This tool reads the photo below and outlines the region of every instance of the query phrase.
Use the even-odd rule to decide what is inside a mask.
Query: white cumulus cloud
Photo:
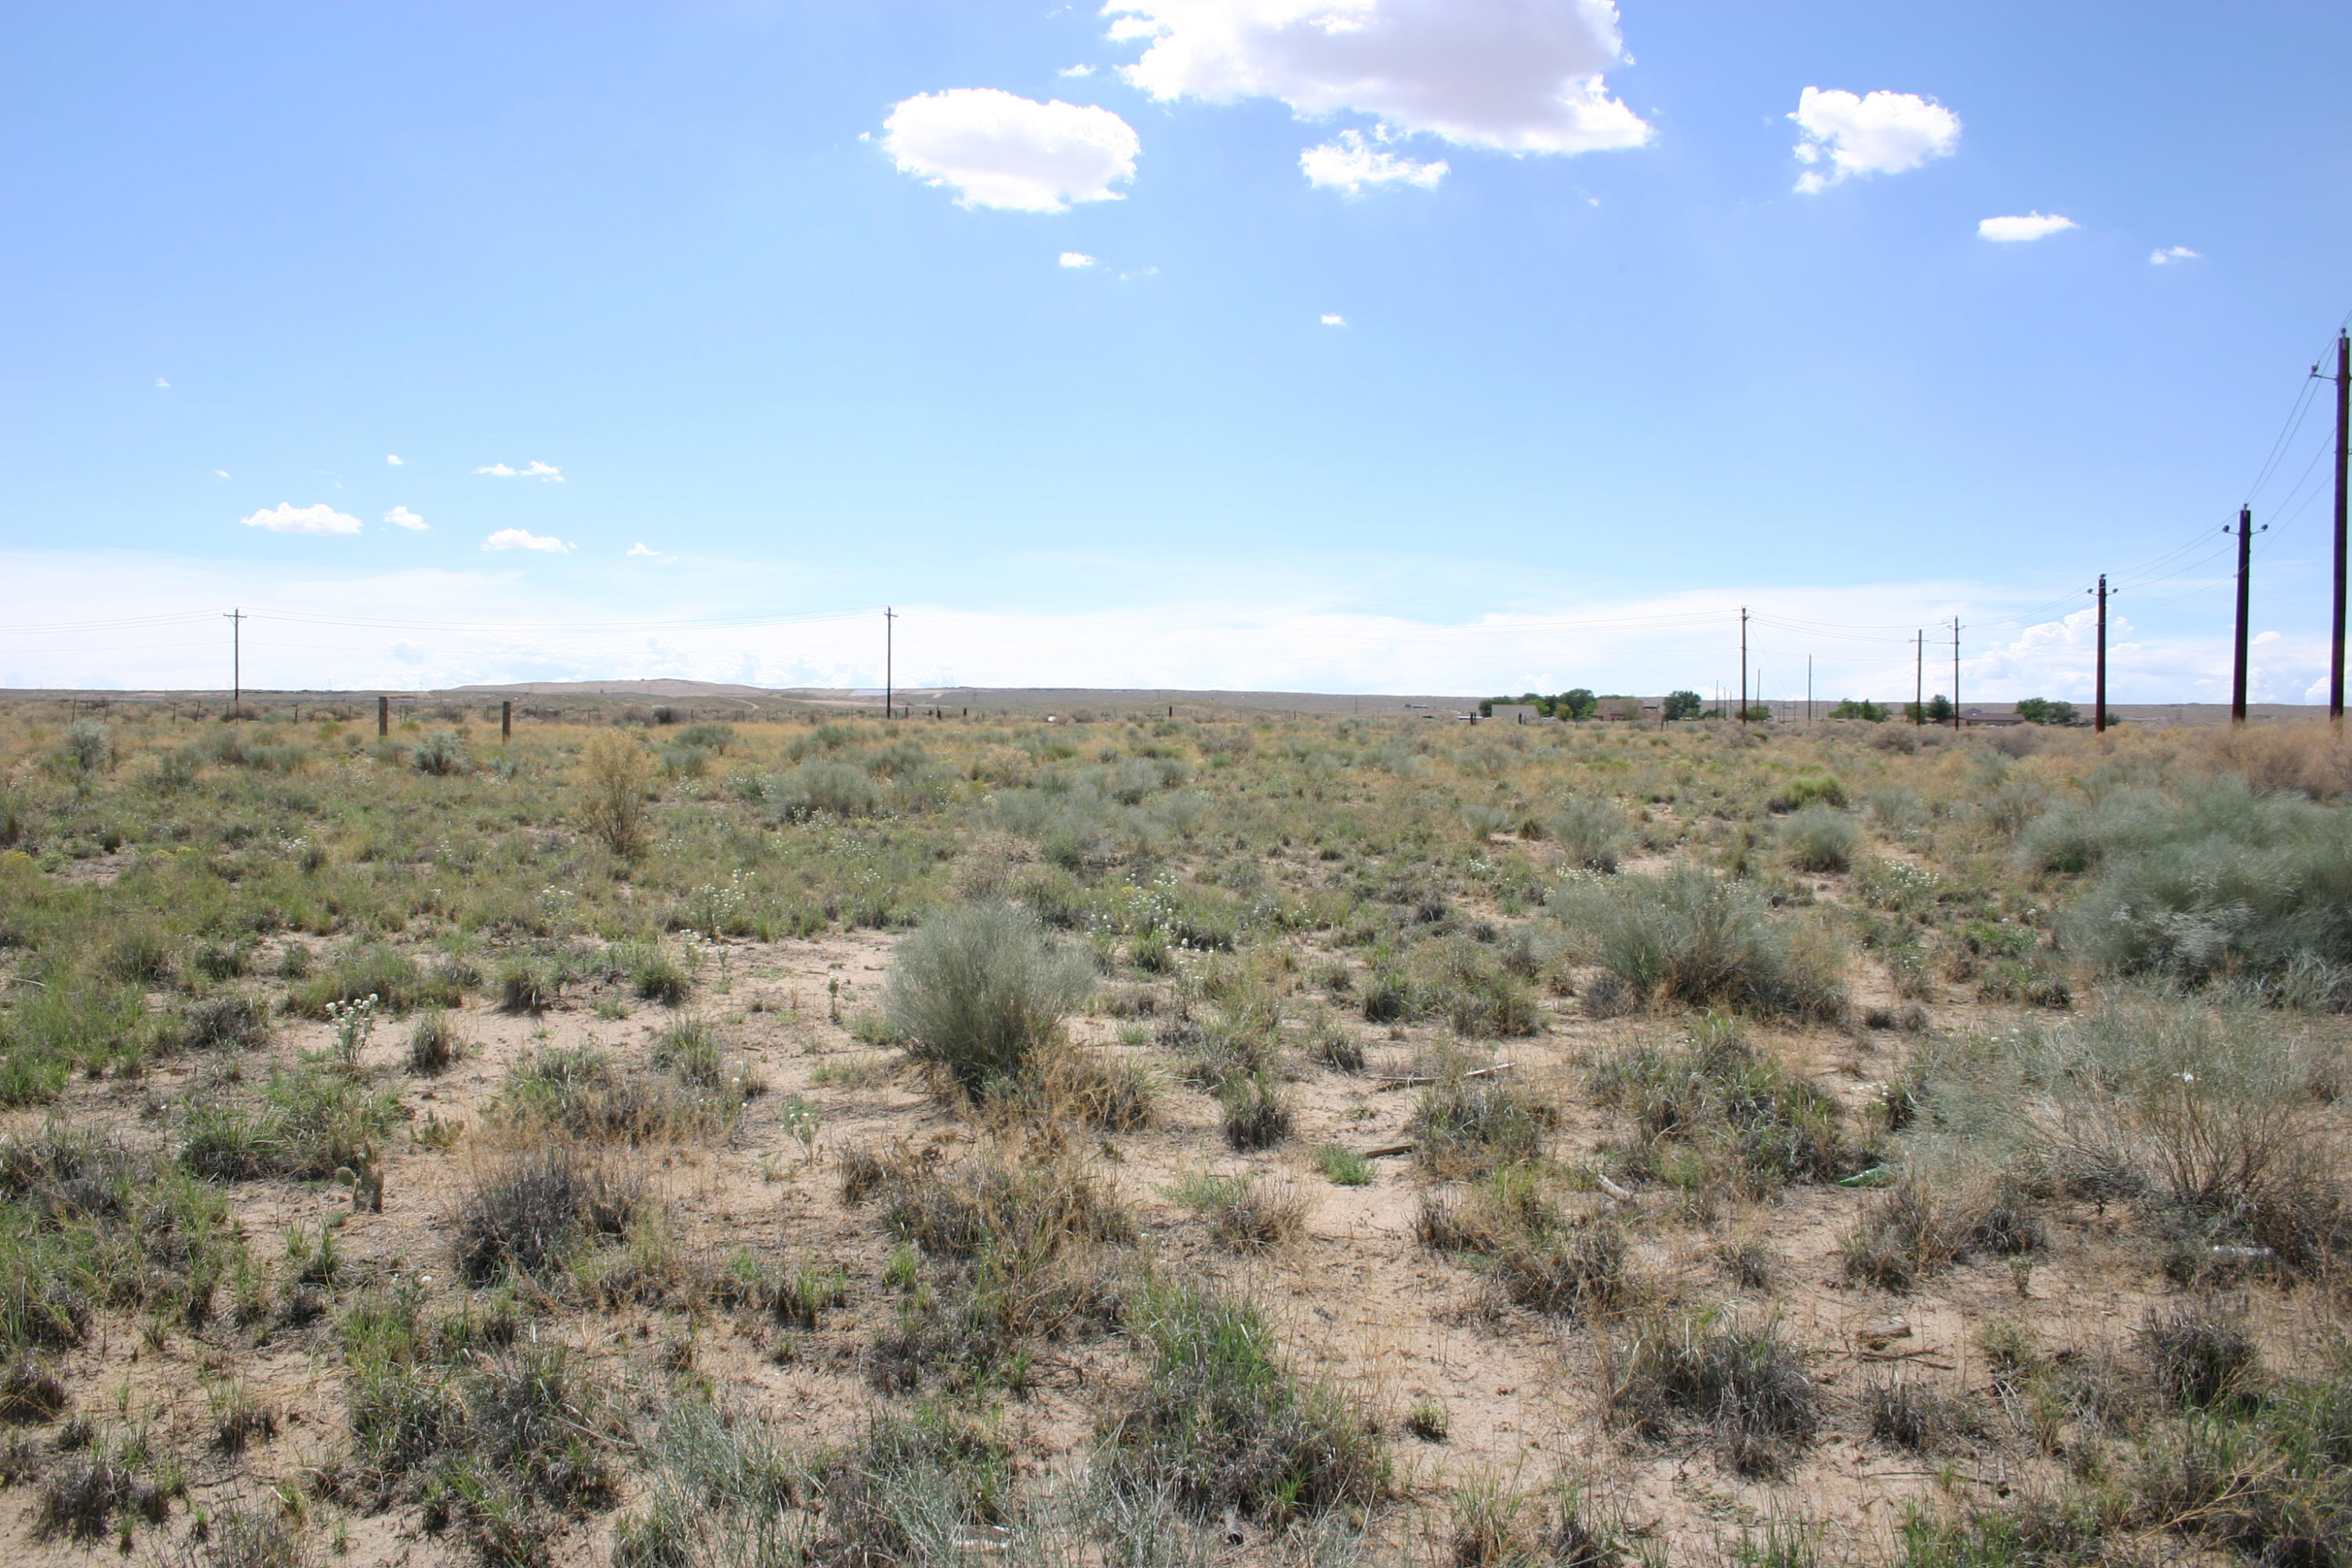
[[[1980,220],[1977,229],[1978,237],[1991,241],[2006,243],[2030,242],[2080,226],[2074,220],[2060,215],[2046,215],[2036,211],[2027,215],[1994,216]]]
[[[478,467],[473,471],[478,474],[501,478],[521,477],[537,479],[546,482],[564,483],[565,478],[559,468],[534,459],[520,469],[502,462]]]
[[[551,536],[536,536],[520,528],[508,528],[494,531],[486,538],[481,547],[486,552],[525,550],[558,554],[570,552],[572,545]]]
[[[1073,251],[1064,251],[1059,254],[1058,264],[1062,268],[1079,269],[1096,266],[1096,258],[1088,254]]]
[[[404,466],[404,459],[397,456],[388,454],[384,459],[387,465],[395,467]]]
[[[662,559],[661,554],[640,542],[634,544],[625,553],[628,558]]]
[[[1114,40],[1149,44],[1139,59],[1121,71],[1129,82],[1160,101],[1190,97],[1218,103],[1261,96],[1278,100],[1304,117],[1348,111],[1374,115],[1396,133],[1429,132],[1456,143],[1520,153],[1568,153],[1642,146],[1651,128],[1606,89],[1602,72],[1625,60],[1612,0],[1108,0]]]
[[[1300,165],[1311,185],[1341,190],[1353,196],[1368,186],[1405,184],[1425,189],[1434,188],[1449,171],[1444,161],[1420,161],[1378,150],[1357,130],[1345,130],[1334,141],[1308,148],[1300,154]]]
[[[410,531],[425,531],[429,527],[421,516],[413,512],[404,505],[397,505],[383,514],[383,521],[386,523]]]
[[[1801,90],[1799,109],[1790,116],[1802,132],[1794,154],[1810,166],[1799,178],[1795,189],[1806,193],[1817,192],[1853,175],[1903,173],[1956,150],[1962,128],[1958,116],[1933,100],[1913,94],[1877,90],[1860,97],[1849,91],[1807,87]]]
[[[1343,315],[1337,313],[1324,313],[1319,318],[1320,323],[1328,326],[1343,327],[1348,324]]]
[[[2149,257],[2149,264],[2153,266],[2165,266],[2186,260],[2201,258],[2201,253],[2185,247],[2177,245],[2154,250]]]
[[[241,519],[242,525],[277,533],[313,535],[344,535],[360,533],[363,525],[359,518],[338,511],[323,503],[298,509],[289,502],[280,502],[276,508],[258,510]]]
[[[911,97],[897,104],[885,122],[883,143],[898,169],[935,185],[952,186],[961,205],[1041,213],[1062,212],[1072,203],[1120,199],[1113,185],[1132,180],[1140,141],[1128,123],[1109,110],[1054,100],[1043,103],[995,89],[957,89]]]

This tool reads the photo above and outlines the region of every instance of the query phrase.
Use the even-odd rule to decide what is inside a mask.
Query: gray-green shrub
[[[1849,869],[1860,840],[1860,828],[1848,814],[1826,805],[1811,805],[1796,811],[1781,821],[1777,834],[1792,864],[1803,870],[1818,873],[1843,872]]]
[[[1092,966],[1085,953],[1056,940],[1026,911],[1001,903],[958,906],[935,915],[900,944],[885,992],[884,1011],[916,1057],[942,1066],[967,1093],[984,1094],[995,1081],[1020,1077],[1041,1050],[1059,1038],[1064,1019],[1084,1003],[1095,984]]]
[[[1757,890],[1685,865],[1659,877],[1633,876],[1570,884],[1555,894],[1553,903],[1580,955],[1601,965],[1644,1000],[1670,1000],[1695,1005],[1720,1005],[1760,1016],[1835,1016],[1843,1008],[1842,953],[1823,933],[1774,921]]]

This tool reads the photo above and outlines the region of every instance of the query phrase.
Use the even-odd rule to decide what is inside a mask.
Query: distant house
[[[1643,717],[1645,709],[1655,710],[1655,705],[1643,703],[1639,699],[1624,698],[1604,698],[1596,702],[1595,716],[1601,720],[1611,721],[1637,721]]]
[[[1963,728],[1998,728],[2020,726],[2029,722],[2017,713],[2013,707],[2000,708],[1969,706],[1962,709],[1960,716]]]
[[[1498,704],[1491,706],[1489,716],[1494,721],[1525,724],[1548,721],[1536,706],[1528,704]]]

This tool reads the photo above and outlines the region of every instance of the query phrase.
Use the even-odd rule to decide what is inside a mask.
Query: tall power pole
[[[2250,507],[2242,506],[2238,528],[2238,553],[2236,605],[2231,710],[2231,723],[2241,725],[2246,722],[2250,595],[2250,561],[2252,529]]]
[[[240,608],[225,614],[225,618],[231,618],[233,625],[233,692],[230,717],[233,721],[238,719],[241,707],[241,621],[245,617]]]
[[[2095,732],[2103,732],[2107,723],[2106,676],[2107,625],[2107,601],[2110,593],[2105,574],[2101,574],[2096,589],[2096,641],[2095,672]]]
[[[886,698],[884,717],[886,721],[891,718],[894,692],[894,633],[895,613],[893,608],[886,606]]]
[[[1956,616],[1953,624],[1953,665],[1954,681],[1952,726],[1958,732],[1962,727],[1960,699],[1960,641],[1961,623]]]
[[[2335,378],[2336,396],[2336,438],[2335,490],[2332,639],[2331,645],[2329,715],[2332,723],[2341,726],[2344,718],[2347,602],[2347,485],[2352,479],[2352,336],[2340,330]]]
[[[1748,717],[1748,610],[1743,605],[1740,610],[1740,688],[1738,719],[1744,725]]]

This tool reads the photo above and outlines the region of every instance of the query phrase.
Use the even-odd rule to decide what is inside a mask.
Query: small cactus
[[[384,1175],[373,1144],[362,1144],[355,1153],[351,1163],[333,1171],[331,1181],[351,1189],[353,1211],[383,1213]]]

